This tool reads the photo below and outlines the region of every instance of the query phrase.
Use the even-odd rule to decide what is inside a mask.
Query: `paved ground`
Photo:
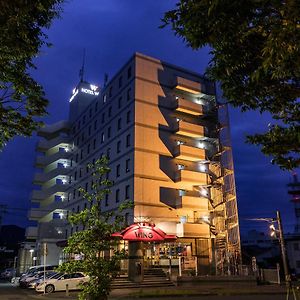
[[[285,291],[284,287],[272,286],[253,286],[249,288],[245,288],[239,289],[239,287],[235,287],[235,289],[229,288],[225,286],[208,286],[194,287],[196,286],[188,287],[176,287],[168,289],[145,289],[141,290],[137,289],[123,290],[113,290],[109,299],[124,299],[122,300],[138,299],[141,295],[143,300],[156,300],[160,299],[165,300],[181,300],[183,299],[194,300],[202,298],[208,300],[282,300],[286,299]],[[16,286],[6,282],[0,282],[0,300],[27,300],[40,299],[44,300],[49,299],[55,300],[64,299],[72,300],[77,299],[76,292],[71,293],[71,294],[68,298],[63,291],[45,295],[36,293],[34,290],[22,289]],[[160,295],[164,293],[164,297]],[[291,296],[290,299],[295,300]],[[300,294],[297,300],[300,299]],[[233,295],[237,293],[239,295]]]

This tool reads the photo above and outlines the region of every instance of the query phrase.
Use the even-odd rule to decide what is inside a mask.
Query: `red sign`
[[[137,224],[133,224],[125,229],[120,233],[115,233],[111,235],[114,237],[120,237],[124,240],[133,241],[137,241],[152,242],[157,241],[172,240],[176,239],[176,236],[172,235],[168,235],[160,229],[156,227],[155,226],[154,224],[142,223],[135,223]]]

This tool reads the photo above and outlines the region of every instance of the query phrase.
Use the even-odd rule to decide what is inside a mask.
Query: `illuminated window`
[[[106,103],[107,97],[105,93],[103,96],[103,103]]]
[[[101,143],[104,143],[105,137],[104,133],[102,133],[101,136]]]

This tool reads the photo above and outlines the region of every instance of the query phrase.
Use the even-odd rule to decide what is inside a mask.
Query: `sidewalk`
[[[229,286],[225,284],[222,285],[210,284],[198,286],[180,287],[161,288],[123,289],[118,289],[112,290],[108,299],[111,300],[120,299],[125,300],[143,298],[160,298],[176,296],[188,297],[189,296],[200,296],[216,295],[220,296],[241,295],[271,295],[286,294],[286,286],[271,285],[257,286]],[[69,297],[66,296],[65,292],[57,292],[50,294],[39,294],[32,296],[35,299],[43,300],[50,299],[56,300],[65,299],[73,300],[77,299],[78,292],[71,292]]]

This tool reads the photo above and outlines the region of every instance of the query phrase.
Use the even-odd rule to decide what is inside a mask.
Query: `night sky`
[[[44,86],[46,94],[50,102],[48,110],[49,114],[45,119],[45,123],[53,123],[68,117],[68,99],[73,88],[78,82],[84,47],[86,50],[85,79],[94,84],[102,84],[105,72],[111,78],[120,67],[131,57],[134,52],[140,52],[158,59],[190,69],[200,73],[204,73],[209,60],[208,49],[194,51],[186,47],[182,41],[172,33],[169,28],[159,29],[164,12],[173,8],[176,1],[172,0],[157,1],[149,0],[100,0],[74,0],[64,4],[64,11],[60,19],[56,20],[48,32],[49,40],[54,46],[42,50],[41,54],[36,60],[37,69],[32,73],[38,82]],[[246,231],[254,227],[266,230],[268,224],[247,221],[246,218],[267,217],[274,217],[278,208],[281,212],[286,231],[293,230],[294,217],[292,205],[287,194],[286,185],[291,179],[291,173],[282,171],[277,167],[270,164],[271,159],[262,155],[256,146],[244,144],[245,134],[265,131],[270,120],[267,116],[262,116],[255,112],[241,113],[237,110],[230,109],[231,133],[232,139],[239,212],[240,216],[241,230]],[[7,204],[7,213],[3,215],[3,224],[16,224],[23,227],[28,225],[27,210],[30,204],[30,195],[34,170],[36,135],[31,138],[16,138],[8,144],[0,155],[0,204]]]

